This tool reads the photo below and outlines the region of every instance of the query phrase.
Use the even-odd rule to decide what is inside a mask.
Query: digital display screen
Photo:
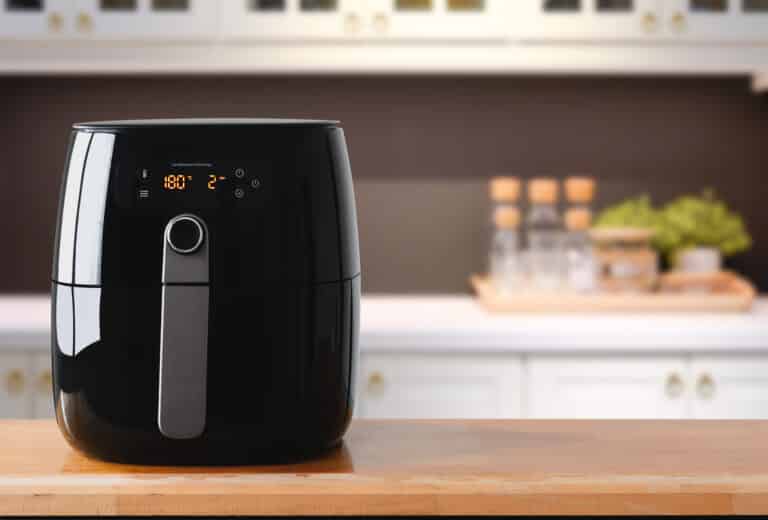
[[[139,166],[135,172],[135,200],[138,207],[151,208],[155,207],[204,208],[254,206],[263,196],[262,176],[265,170],[256,164],[231,161],[224,162],[172,162]]]
[[[173,191],[185,191],[191,188],[195,179],[192,174],[176,173],[171,173],[164,176],[162,185],[164,190]],[[199,183],[204,181],[208,190],[215,191],[218,182],[226,180],[226,176],[218,175],[214,173],[209,173],[205,179],[196,181]]]

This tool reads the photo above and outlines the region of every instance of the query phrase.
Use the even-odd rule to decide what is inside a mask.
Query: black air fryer
[[[74,124],[62,189],[53,268],[53,320],[52,341],[55,409],[60,430],[74,447],[102,459],[135,463],[202,464],[242,464],[308,456],[339,443],[352,414],[359,316],[360,267],[351,172],[342,130],[332,121],[274,120],[148,120]]]

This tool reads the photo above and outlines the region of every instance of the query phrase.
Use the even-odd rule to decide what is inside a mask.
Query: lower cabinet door
[[[0,353],[0,418],[18,419],[31,417],[32,408],[29,390],[30,386],[30,379],[31,359],[29,355],[12,353]]]
[[[52,366],[50,353],[41,353],[33,355],[32,364],[32,374],[31,387],[33,410],[33,417],[38,418],[53,418],[54,414],[52,390]]]
[[[370,418],[512,418],[521,416],[522,384],[520,362],[517,358],[478,355],[466,356],[446,354],[437,355],[391,354],[367,353],[363,352],[361,358],[361,370],[358,390],[359,394],[356,416]]]
[[[532,418],[580,418],[625,419],[684,418],[688,412],[688,395],[690,391],[686,384],[685,361],[682,357],[580,357],[546,357],[530,359],[528,366],[529,390],[526,415]]]
[[[764,356],[749,356],[729,355],[720,357],[695,356],[691,364],[691,379],[693,387],[692,411],[695,418],[710,419],[768,419],[768,359]]]

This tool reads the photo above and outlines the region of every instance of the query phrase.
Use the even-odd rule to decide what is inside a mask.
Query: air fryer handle
[[[158,428],[165,437],[176,439],[188,439],[200,436],[205,429],[207,382],[207,358],[209,303],[209,256],[207,229],[200,217],[184,214],[171,219],[165,229],[163,262],[158,413]]]

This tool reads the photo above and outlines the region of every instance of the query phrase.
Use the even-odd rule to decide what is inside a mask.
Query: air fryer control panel
[[[252,160],[213,160],[197,161],[181,160],[139,160],[126,160],[118,164],[118,178],[116,198],[120,207],[149,210],[164,208],[172,208],[182,210],[233,208],[254,208],[262,204],[269,190],[272,164]]]

